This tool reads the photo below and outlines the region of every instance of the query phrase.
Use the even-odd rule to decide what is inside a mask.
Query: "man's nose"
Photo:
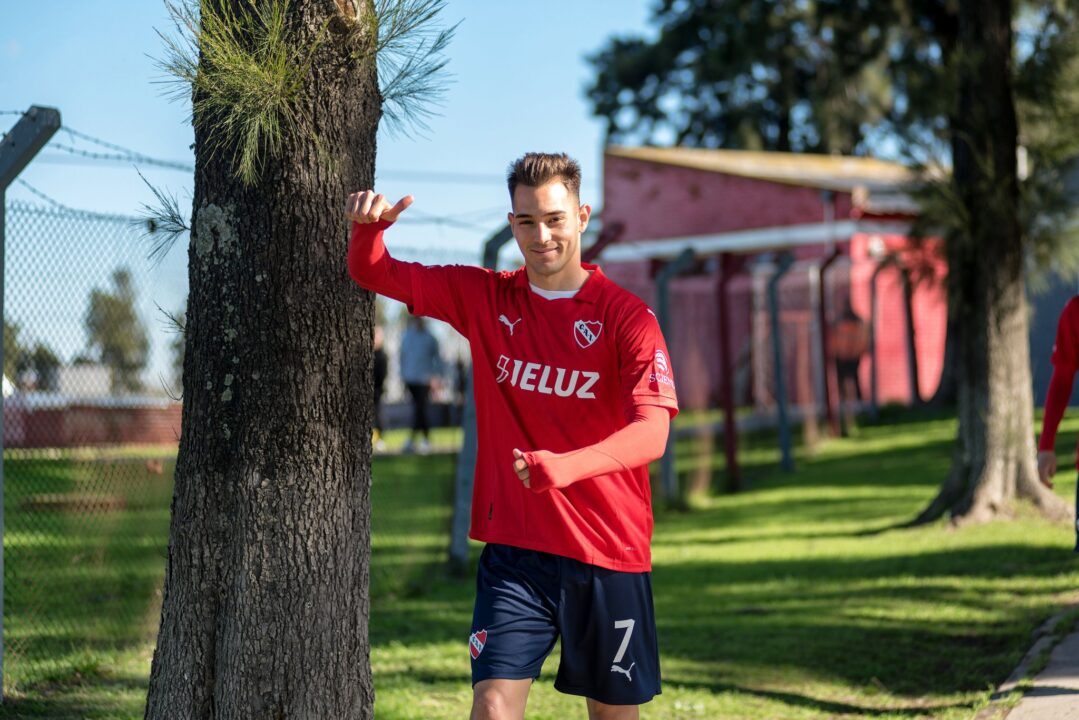
[[[542,243],[546,243],[551,239],[552,235],[551,229],[545,224],[541,223],[538,225],[539,231],[539,238]]]

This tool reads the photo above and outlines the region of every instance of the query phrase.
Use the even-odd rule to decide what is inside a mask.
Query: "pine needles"
[[[209,156],[226,151],[234,157],[237,176],[248,185],[259,177],[266,158],[278,156],[286,139],[299,133],[321,147],[302,99],[315,54],[327,40],[329,21],[321,28],[314,43],[304,41],[289,27],[293,0],[246,0],[236,3],[220,0],[165,0],[176,31],[172,36],[158,32],[165,45],[165,57],[157,64],[169,77],[175,99],[191,98],[193,119],[208,131]],[[427,129],[426,120],[444,96],[445,52],[457,26],[441,30],[438,24],[445,0],[359,0],[338,5],[355,30],[349,34],[357,70],[367,63],[376,62],[385,119],[391,130]]]
[[[251,185],[258,177],[266,157],[279,154],[286,136],[310,128],[306,111],[299,100],[315,54],[325,39],[325,27],[315,43],[301,44],[287,25],[290,0],[249,0],[236,11],[224,2],[204,2],[201,13],[192,0],[180,2],[165,1],[178,33],[174,36],[161,35],[167,55],[159,64],[177,84],[173,95],[181,99],[191,92],[193,118],[207,128],[211,156],[228,148],[235,153],[236,172],[242,181]]]

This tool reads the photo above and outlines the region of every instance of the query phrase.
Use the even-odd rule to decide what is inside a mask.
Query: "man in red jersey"
[[[1054,448],[1057,431],[1071,396],[1075,374],[1079,366],[1079,296],[1075,296],[1066,304],[1059,319],[1056,338],[1051,357],[1053,369],[1045,403],[1042,432],[1039,441],[1037,461],[1039,478],[1047,487],[1052,487],[1052,477],[1057,471],[1057,461]],[[1079,551],[1079,519],[1077,519],[1077,538],[1076,551]],[[1079,486],[1077,486],[1077,513],[1079,513]],[[1077,451],[1077,467],[1079,467],[1079,451]]]
[[[487,543],[481,556],[471,637],[473,719],[522,718],[530,687],[559,636],[563,645],[555,688],[587,698],[589,718],[638,718],[637,706],[660,692],[660,671],[650,584],[652,519],[648,463],[662,455],[677,403],[669,356],[655,317],[643,302],[607,279],[597,265],[582,264],[580,242],[592,209],[579,201],[580,166],[565,155],[529,153],[512,164],[507,180],[513,209],[507,216],[525,263],[514,272],[495,272],[475,267],[431,267],[392,260],[382,240],[383,232],[413,203],[410,195],[393,205],[371,190],[349,196],[345,214],[353,223],[348,269],[358,285],[405,302],[412,312],[447,321],[470,341],[479,440],[470,537]]]

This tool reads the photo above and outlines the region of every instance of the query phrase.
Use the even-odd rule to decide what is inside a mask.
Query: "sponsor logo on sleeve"
[[[668,358],[662,350],[656,349],[654,357],[654,371],[650,376],[650,382],[667,386],[673,389],[675,385],[674,381],[670,374],[670,366]]]
[[[573,328],[574,332],[574,338],[580,347],[584,349],[589,347],[596,342],[601,333],[603,325],[601,321],[593,321],[577,320],[574,324]]]
[[[471,634],[469,641],[469,648],[470,654],[473,660],[476,660],[482,652],[486,644],[488,635],[486,629],[484,629]]]
[[[665,355],[662,350],[657,349],[655,353],[655,364],[658,370],[664,373],[669,373],[669,366]]]

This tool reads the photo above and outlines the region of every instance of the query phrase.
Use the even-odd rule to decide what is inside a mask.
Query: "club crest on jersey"
[[[602,322],[598,321],[589,321],[579,320],[574,323],[574,337],[579,346],[583,349],[587,348],[596,342],[602,330]]]
[[[473,660],[478,659],[486,644],[488,634],[486,629],[475,632],[471,635],[469,641],[469,648],[470,654]]]

